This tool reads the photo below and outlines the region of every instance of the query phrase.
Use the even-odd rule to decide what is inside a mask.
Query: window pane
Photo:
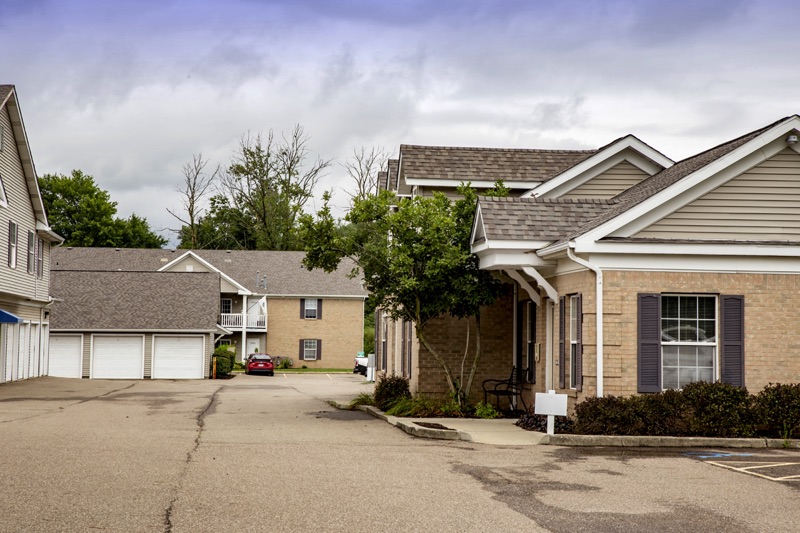
[[[662,385],[664,389],[675,389],[679,388],[678,377],[678,369],[665,367],[662,373]]]
[[[663,359],[663,364],[666,368],[666,366],[678,366],[678,360],[679,346],[664,346],[662,355]]]
[[[670,296],[662,296],[662,318],[667,318],[678,319],[678,297]]]
[[[698,338],[697,326],[695,320],[681,320],[680,323],[679,340],[682,342],[697,342]]]
[[[716,317],[716,297],[698,297],[698,318],[703,319],[714,320]]]
[[[697,358],[697,348],[690,346],[680,346],[679,364],[681,368],[688,367],[692,367],[696,366]]]
[[[716,324],[714,320],[699,320],[698,323],[699,332],[698,330],[698,341],[703,342],[716,342]]]
[[[697,316],[697,297],[680,297],[679,305],[680,309],[679,311],[681,319],[695,319]]]
[[[662,320],[662,341],[671,342],[675,342],[679,340],[678,336],[679,324],[678,320]]]
[[[699,368],[698,371],[698,381],[703,381],[711,383],[714,381],[713,376],[713,370],[709,368]]]
[[[680,388],[690,383],[697,381],[697,370],[694,368],[681,368],[679,371],[679,384]]]
[[[703,367],[713,368],[714,357],[715,353],[715,347],[710,347],[701,346],[697,347],[698,361],[698,366]]]

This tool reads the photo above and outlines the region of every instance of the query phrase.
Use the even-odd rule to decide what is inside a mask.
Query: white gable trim
[[[474,188],[483,188],[490,189],[495,187],[496,182],[488,180],[450,179],[420,178],[406,178],[405,183],[409,186],[451,187],[454,188],[460,185],[469,183]],[[504,186],[510,189],[517,189],[528,190],[539,185],[542,182],[536,181],[511,181],[503,180]]]
[[[800,129],[800,116],[794,115],[727,154],[681,179],[677,182],[639,203],[620,215],[577,238],[575,243],[583,243],[595,241],[611,235],[624,237],[633,235],[715,188],[723,184],[756,165],[768,159],[789,146],[785,141],[787,134],[794,130]]]
[[[632,135],[628,135],[606,148],[534,189],[525,193],[522,197],[556,198],[579,186],[623,161],[627,161],[641,170],[651,176],[664,169],[672,166],[675,162],[650,147]]]
[[[173,266],[178,264],[188,257],[191,257],[212,271],[217,273],[224,279],[239,289],[239,294],[244,295],[250,295],[253,293],[232,278],[224,273],[207,261],[203,259],[192,251],[188,251],[157,270],[161,272],[169,271]]]
[[[474,244],[476,234],[478,233],[478,229],[482,230],[483,239],[486,240],[486,233],[484,224],[482,218],[481,205],[482,204],[478,203],[476,211],[470,236],[470,247]]]

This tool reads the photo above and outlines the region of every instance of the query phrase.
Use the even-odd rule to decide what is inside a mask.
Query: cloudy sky
[[[225,166],[243,133],[288,131],[300,123],[311,137],[309,145],[315,156],[343,161],[358,146],[380,146],[395,152],[401,143],[418,144],[539,148],[595,148],[630,132],[676,160],[800,111],[800,63],[796,24],[800,8],[786,0],[561,0],[0,0],[0,83],[15,83],[38,173],[65,173],[81,168],[118,202],[120,217],[135,212],[159,229],[179,226],[165,209],[179,206],[180,168],[196,153]],[[346,173],[335,164],[319,188],[336,190],[336,203],[346,205]]]

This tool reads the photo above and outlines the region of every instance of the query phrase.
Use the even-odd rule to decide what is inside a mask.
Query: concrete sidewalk
[[[359,406],[360,409],[395,426],[413,436],[422,438],[463,441],[497,445],[549,445],[583,447],[648,447],[671,448],[745,448],[749,449],[776,448],[800,449],[800,440],[791,440],[755,438],[670,437],[556,434],[552,436],[540,432],[524,430],[515,425],[516,420],[508,419],[426,418],[404,418],[387,415],[374,406]]]

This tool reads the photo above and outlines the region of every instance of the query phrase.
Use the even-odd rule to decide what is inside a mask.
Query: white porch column
[[[242,329],[241,352],[241,362],[245,361],[247,356],[246,352],[247,348],[247,342],[246,344],[247,336],[248,302],[247,295],[243,293],[242,298]]]

